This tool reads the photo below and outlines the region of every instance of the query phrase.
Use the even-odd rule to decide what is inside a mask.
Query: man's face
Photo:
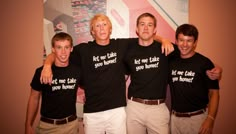
[[[70,53],[73,49],[73,47],[71,47],[71,43],[67,40],[58,40],[60,41],[55,41],[54,46],[52,49],[52,50],[56,57],[55,62],[56,65],[59,66],[64,67],[62,66],[67,66],[69,62],[69,59]]]
[[[179,49],[181,54],[180,54],[182,58],[189,58],[194,55],[196,46],[197,45],[197,41],[198,40],[194,41],[194,37],[192,36],[186,36],[181,33],[178,35],[178,39],[176,41],[177,46],[178,44],[178,49]]]
[[[145,41],[149,41],[147,40],[153,39],[153,35],[155,34],[156,30],[156,29],[154,25],[154,20],[150,17],[143,17],[139,20],[138,25],[136,31],[140,39],[144,40]]]
[[[109,40],[110,38],[111,31],[111,27],[107,21],[105,20],[97,20],[93,25],[92,33],[94,38],[99,41],[102,40],[100,41],[105,40]]]

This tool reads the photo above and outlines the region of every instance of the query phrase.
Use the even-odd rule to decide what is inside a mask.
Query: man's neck
[[[197,53],[194,51],[192,52],[190,53],[192,54],[185,55],[180,54],[182,55],[180,55],[182,59],[187,59],[192,57]]]
[[[67,67],[69,65],[69,61],[68,61],[64,63],[57,61],[55,61],[55,66],[60,67]]]
[[[109,44],[110,43],[110,39],[105,39],[107,40],[96,40],[96,42],[98,45],[105,46]]]
[[[149,46],[155,41],[153,39],[147,40],[143,40],[139,38],[139,45],[144,46]]]

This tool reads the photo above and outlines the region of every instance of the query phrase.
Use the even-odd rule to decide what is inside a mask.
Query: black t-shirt
[[[155,41],[149,46],[142,46],[138,44],[138,40],[135,41],[137,42],[130,44],[127,53],[125,57],[125,63],[128,70],[127,69],[129,76],[130,74],[131,81],[130,85],[128,89],[128,98],[133,97],[135,97],[145,99],[165,99],[166,95],[167,82],[168,78],[168,57],[161,53],[161,45],[160,43]]]
[[[208,96],[209,89],[214,89],[218,90],[219,89],[219,85],[218,80],[211,80],[207,77],[206,72],[206,70],[212,69],[214,66],[212,62],[206,57],[198,53],[195,53],[192,57],[185,59],[181,59],[180,57],[170,60],[169,81],[171,91],[172,109],[178,112],[190,112],[205,108],[206,108],[209,101]]]
[[[86,43],[78,44],[80,45],[75,46],[73,52],[71,56],[71,62],[80,66],[82,71],[82,85],[85,91],[86,100],[84,107],[84,112],[87,113],[103,111],[123,106],[126,106],[125,87],[126,87],[125,82],[125,73],[123,61],[124,56],[126,52],[129,40],[130,42],[133,39],[111,39],[109,44],[105,46],[98,45],[95,41]]]
[[[53,80],[51,85],[47,84],[41,84],[40,81],[40,77],[42,69],[42,67],[37,68],[36,70],[33,78],[31,84],[32,89],[33,89],[42,93],[41,111],[41,115],[48,118],[52,118],[57,119],[64,118],[68,116],[74,114],[75,116],[76,112],[76,99],[78,86],[79,82],[79,78],[80,74],[79,73],[78,67],[77,67],[73,65],[69,65],[66,67],[57,67],[54,65],[52,66],[53,76]]]

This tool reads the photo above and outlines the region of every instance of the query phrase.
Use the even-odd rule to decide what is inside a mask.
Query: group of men
[[[107,16],[102,14],[97,14],[91,19],[90,26],[90,32],[94,40],[87,43],[82,43],[73,47],[72,40],[64,37],[70,36],[65,33],[57,33],[52,40],[52,47],[53,53],[48,56],[43,66],[37,69],[31,84],[31,94],[28,104],[26,124],[26,134],[33,133],[32,125],[34,121],[38,108],[40,95],[42,94],[41,118],[37,131],[43,133],[77,133],[78,127],[75,122],[76,112],[75,108],[76,92],[79,86],[84,89],[85,95],[85,99],[83,121],[85,134],[166,134],[171,133],[175,134],[200,133],[211,133],[212,131],[217,112],[219,101],[219,85],[218,80],[221,74],[221,68],[215,68],[212,62],[207,58],[195,51],[198,39],[198,30],[194,25],[188,24],[184,24],[178,27],[176,31],[176,45],[174,45],[156,35],[156,28],[157,20],[151,13],[143,13],[137,18],[136,31],[138,38],[116,39],[109,39],[112,32],[112,26],[111,22]],[[171,94],[171,113],[165,103],[167,85],[170,84]],[[127,76],[130,77],[130,84],[128,88],[128,95],[126,100],[126,84]],[[55,41],[55,37],[59,36]]]

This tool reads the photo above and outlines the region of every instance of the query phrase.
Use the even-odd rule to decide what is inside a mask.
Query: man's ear
[[[136,35],[139,36],[138,32],[138,28],[136,26]]]
[[[196,48],[198,41],[199,40],[195,40],[194,45],[195,49]]]
[[[71,52],[73,51],[73,47],[72,45]]]
[[[154,35],[156,35],[157,29],[156,27],[153,32]]]
[[[51,49],[51,50],[54,54],[55,52],[55,50],[53,46]]]
[[[92,36],[94,36],[94,34],[95,34],[93,30],[90,31]]]

